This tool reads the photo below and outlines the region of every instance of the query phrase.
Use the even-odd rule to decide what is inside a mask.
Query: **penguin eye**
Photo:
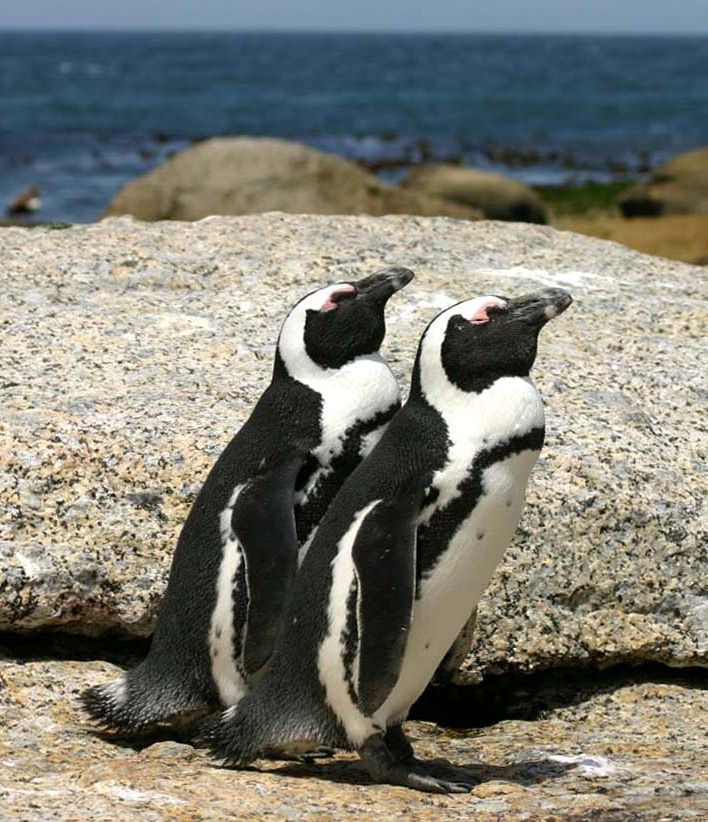
[[[496,318],[505,313],[507,309],[507,305],[496,302],[492,299],[485,302],[478,307],[474,315],[470,318],[469,322],[473,325],[484,325],[493,323]]]
[[[347,301],[356,297],[357,291],[356,287],[352,285],[345,285],[333,292],[322,306],[320,310],[324,312],[332,311],[337,308],[339,304]]]
[[[486,313],[489,321],[493,322],[494,320],[507,311],[507,306],[491,306],[486,309]]]

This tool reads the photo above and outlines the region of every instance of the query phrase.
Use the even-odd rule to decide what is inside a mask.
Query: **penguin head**
[[[458,389],[469,392],[479,392],[502,376],[528,376],[536,358],[538,334],[548,321],[562,313],[572,303],[572,296],[562,289],[549,288],[515,298],[486,296],[460,302],[438,315],[429,325],[422,339],[418,357],[419,376],[424,382],[443,378]]]
[[[386,331],[384,311],[388,299],[413,279],[413,273],[406,268],[391,268],[357,281],[346,281],[327,286],[309,294],[293,307],[282,327],[278,343],[278,354],[290,375],[297,380],[299,374],[315,369],[337,369],[359,357],[374,354],[379,350]]]

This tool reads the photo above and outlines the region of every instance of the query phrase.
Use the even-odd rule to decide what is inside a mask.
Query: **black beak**
[[[414,276],[413,272],[408,269],[400,267],[392,267],[353,283],[357,290],[357,296],[373,299],[384,303],[394,294],[410,282]]]
[[[507,304],[507,316],[509,320],[517,320],[531,324],[541,326],[562,313],[572,304],[572,296],[563,289],[549,288],[509,300]]]

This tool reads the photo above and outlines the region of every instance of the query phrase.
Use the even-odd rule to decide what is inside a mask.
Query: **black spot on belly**
[[[222,629],[221,627],[217,627],[215,630],[215,635],[216,639],[220,639],[222,634]]]
[[[458,488],[458,494],[446,507],[436,510],[427,525],[421,525],[418,530],[416,575],[417,579],[417,593],[420,589],[420,582],[431,574],[440,556],[446,549],[462,521],[466,519],[476,506],[484,493],[482,478],[485,470],[496,463],[527,450],[539,451],[542,447],[544,438],[544,429],[540,426],[521,436],[516,436],[494,446],[480,451],[471,466],[466,477]],[[479,532],[477,538],[482,539],[485,532]],[[507,506],[512,507],[512,498],[507,501]]]
[[[512,505],[512,499],[510,498],[509,497],[506,501],[506,505],[507,507],[511,507]]]

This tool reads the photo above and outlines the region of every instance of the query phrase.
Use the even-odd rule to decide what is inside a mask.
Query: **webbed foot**
[[[405,758],[398,759],[390,748],[382,735],[372,735],[364,744],[359,753],[371,777],[380,783],[399,785],[426,792],[437,793],[468,793],[474,786],[474,782],[471,778],[467,780],[461,776],[450,779],[441,778],[433,775],[420,760],[415,759],[410,744],[401,731],[401,735],[406,744],[400,748]],[[400,740],[394,734],[393,741],[394,747],[398,749]]]

